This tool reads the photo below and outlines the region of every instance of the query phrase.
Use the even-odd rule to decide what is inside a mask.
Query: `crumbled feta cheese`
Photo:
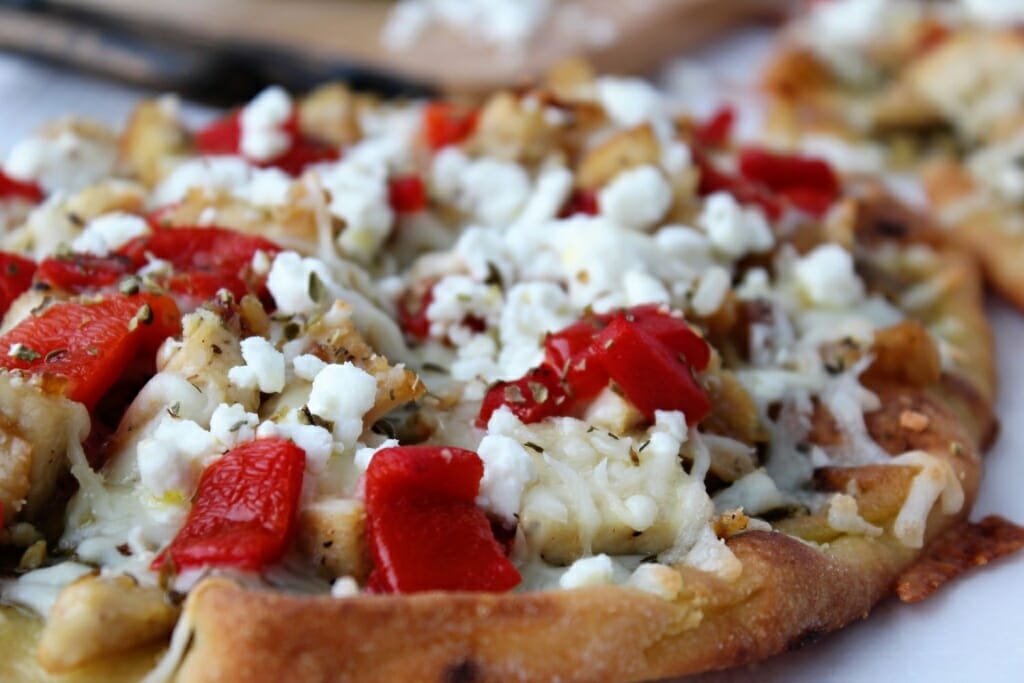
[[[280,438],[289,439],[306,454],[307,468],[315,472],[322,471],[333,451],[334,443],[332,433],[324,428],[316,425],[302,424],[296,421],[287,421],[277,422],[265,421],[259,425],[256,431],[256,438]]]
[[[161,498],[174,491],[185,501],[191,496],[197,482],[202,466],[208,458],[218,452],[218,440],[209,432],[193,421],[163,416],[152,435],[138,443],[137,460],[141,484],[156,497]]]
[[[210,418],[210,432],[218,442],[228,449],[254,439],[256,427],[259,423],[259,417],[254,413],[248,412],[240,403],[230,404],[222,403],[214,411]]]
[[[381,43],[391,51],[401,51],[411,48],[431,23],[433,19],[430,6],[422,0],[402,0],[393,6],[381,34]]]
[[[563,166],[551,166],[542,170],[535,183],[533,191],[524,207],[517,218],[517,222],[539,224],[555,218],[569,197],[572,189],[573,179],[572,172]]]
[[[259,276],[264,276],[268,274],[271,268],[272,263],[270,258],[264,250],[258,249],[253,255],[251,263],[251,266],[253,273]]]
[[[277,307],[278,312],[285,315],[300,313],[310,313],[317,309],[324,302],[315,298],[323,289],[329,294],[336,288],[326,266],[322,261],[309,257],[303,257],[292,251],[285,251],[279,253],[274,259],[267,278],[267,287]]]
[[[330,593],[333,598],[346,598],[358,595],[360,590],[359,585],[353,577],[347,576],[337,578],[332,584]]]
[[[680,141],[671,141],[673,142],[663,143],[662,148],[660,162],[663,169],[671,176],[677,176],[690,166],[692,159],[691,151],[687,145]]]
[[[817,247],[799,259],[794,268],[795,277],[805,295],[816,305],[839,308],[853,305],[864,297],[864,284],[855,272],[852,255],[840,246],[835,244],[825,244]]]
[[[294,180],[278,168],[255,168],[238,156],[217,156],[190,159],[178,164],[174,169],[154,190],[150,200],[151,206],[164,206],[182,201],[190,191],[197,190],[207,192],[224,191],[237,198],[259,206],[275,206],[286,204]]]
[[[566,293],[555,284],[544,282],[518,283],[508,290],[504,308],[501,312],[499,335],[502,346],[499,360],[504,378],[517,378],[539,363],[543,354],[541,346],[545,334],[563,329],[573,322],[577,316]]]
[[[633,306],[650,303],[665,304],[670,303],[671,295],[662,282],[643,270],[637,269],[631,269],[624,274],[622,280],[622,287],[626,306]]]
[[[358,159],[352,160],[347,159],[331,165],[322,171],[321,182],[330,195],[329,211],[345,222],[345,226],[338,236],[337,243],[342,252],[357,259],[368,260],[374,255],[390,233],[394,222],[394,213],[390,205],[386,166],[380,163],[366,163]]]
[[[72,130],[65,130],[53,137],[36,136],[23,140],[13,147],[3,165],[4,172],[16,180],[37,182],[49,193],[58,191],[74,192],[110,176],[114,170],[117,154],[116,140],[113,136],[108,140],[84,136]]]
[[[416,43],[420,36],[434,25],[440,25],[461,33],[470,38],[515,54],[524,49],[532,37],[546,24],[556,4],[551,0],[462,0],[455,2],[448,0],[402,0],[392,9],[381,35],[382,43],[390,49],[397,51],[408,49]]]
[[[146,235],[151,232],[149,225],[146,220],[138,216],[122,212],[115,212],[102,215],[89,221],[81,233],[72,243],[72,249],[77,252],[86,253],[102,256],[116,250],[134,238]]]
[[[677,457],[681,447],[688,439],[688,433],[685,415],[679,411],[673,411],[655,410],[655,425],[650,434],[649,445],[652,454],[665,454]]]
[[[731,276],[728,270],[720,266],[713,266],[704,273],[694,294],[691,302],[694,312],[700,316],[710,316],[722,306],[729,291],[731,283]]]
[[[657,168],[651,165],[644,165],[621,172],[615,176],[611,182],[599,191],[598,204],[602,214],[623,227],[638,230],[650,230],[665,214],[672,203],[672,190],[665,178]]]
[[[507,249],[504,236],[498,231],[481,227],[470,227],[461,234],[452,251],[459,256],[472,278],[477,281],[503,285],[512,281],[516,268]],[[501,279],[500,283],[492,283],[495,274]]]
[[[286,421],[276,422],[265,421],[256,428],[256,438],[288,438],[306,454],[306,466],[315,473],[323,470],[334,449],[334,437],[327,429],[313,425],[306,425],[292,419]]]
[[[704,229],[713,246],[722,253],[733,258],[739,258],[748,253],[766,251],[774,245],[774,236],[766,219],[759,209],[742,207],[733,196],[726,192],[715,192],[708,196],[697,222]]]
[[[433,299],[426,311],[427,317],[431,322],[430,335],[441,340],[447,338],[457,344],[466,342],[473,332],[464,324],[467,318],[476,319],[489,328],[498,325],[502,311],[502,292],[497,286],[475,282],[471,278],[460,275],[452,275],[440,279],[432,289]]]
[[[228,375],[229,381],[242,388],[258,387],[262,393],[277,393],[284,389],[286,378],[286,368],[284,356],[268,341],[262,337],[254,336],[241,340],[241,353],[246,364],[231,368]]]
[[[559,579],[559,586],[563,589],[573,589],[610,584],[613,580],[614,568],[611,558],[605,554],[601,554],[591,557],[583,558],[575,561]]]
[[[509,437],[500,435],[486,435],[479,444],[477,452],[483,462],[484,472],[476,501],[479,506],[512,523],[517,519],[524,488],[536,478],[536,469],[530,456],[519,442]]]
[[[820,41],[831,41],[845,45],[856,46],[863,45],[877,36],[879,26],[884,25],[887,0],[832,0],[824,3],[815,3],[810,14],[811,27]]]
[[[485,157],[472,161],[462,172],[459,179],[458,206],[485,225],[503,225],[511,222],[525,205],[531,190],[529,178],[525,170],[519,164]]]
[[[311,354],[303,354],[294,358],[292,362],[296,376],[311,382],[315,379],[316,375],[326,367],[327,363],[316,356]]]
[[[662,95],[653,85],[641,78],[608,76],[602,76],[597,81],[597,92],[599,101],[606,113],[616,125],[622,128],[633,128],[644,123],[651,123],[654,130],[660,139],[669,139],[672,128]]]
[[[333,433],[336,440],[348,445],[354,444],[363,430],[363,417],[375,404],[377,385],[375,377],[350,363],[328,365],[319,372],[313,381],[307,405],[309,409],[314,415],[333,423]]]
[[[241,111],[239,118],[241,133],[239,146],[243,155],[254,161],[263,162],[273,159],[288,150],[292,143],[291,136],[284,126],[292,115],[293,107],[291,99],[287,92],[279,86],[270,86],[262,91],[247,105]]]
[[[657,596],[667,600],[672,600],[676,598],[682,589],[683,583],[681,574],[670,567],[655,563],[642,563],[630,576],[625,585]]]
[[[623,230],[603,217],[577,216],[559,223],[559,231],[550,237],[559,250],[561,277],[566,280],[571,301],[577,308],[592,306],[600,313],[625,304],[625,294],[623,290],[623,278],[628,271],[642,268],[642,263],[653,267],[658,259],[651,236],[631,230]]]
[[[503,368],[497,361],[498,349],[495,341],[490,335],[481,334],[470,337],[467,341],[461,342],[457,348],[457,356],[450,368],[451,375],[455,380],[470,382],[478,379],[484,382],[490,382],[507,377]],[[465,388],[469,392],[474,392],[478,390],[477,383],[471,383]],[[519,377],[522,373],[513,376]],[[513,363],[509,361],[510,368]]]
[[[456,146],[448,146],[437,152],[432,161],[430,177],[432,181],[432,189],[437,196],[447,202],[455,202],[461,186],[461,178],[471,162],[466,153]]]

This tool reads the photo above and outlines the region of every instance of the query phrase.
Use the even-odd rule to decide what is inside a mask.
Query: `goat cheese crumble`
[[[293,113],[292,101],[287,92],[279,86],[271,86],[261,92],[241,110],[239,117],[241,136],[239,146],[244,156],[254,161],[263,162],[273,159],[288,150],[292,143],[291,136],[284,127]]]

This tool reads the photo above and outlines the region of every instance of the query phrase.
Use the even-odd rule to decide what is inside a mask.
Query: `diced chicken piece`
[[[32,519],[40,513],[52,497],[59,476],[68,467],[68,448],[78,448],[90,430],[89,416],[83,406],[47,390],[40,381],[26,379],[14,373],[0,373],[0,503],[3,507],[5,524],[17,518]]]
[[[188,192],[183,200],[160,214],[161,222],[168,226],[190,226],[201,225],[211,221],[218,226],[265,237],[287,247],[306,253],[315,251],[318,236],[315,214],[303,201],[308,189],[297,183],[291,188],[290,200],[285,204],[265,207],[259,206],[223,190],[193,189]]]
[[[189,132],[178,118],[174,99],[163,99],[142,101],[132,114],[120,140],[120,158],[130,172],[148,186],[152,187],[161,180],[179,159],[190,151],[191,143]]]
[[[330,83],[317,88],[299,102],[299,116],[300,128],[304,135],[338,146],[351,144],[358,141],[362,135],[359,123],[359,114],[361,109],[373,101],[366,96],[354,94],[346,85],[339,83]]]
[[[48,617],[41,635],[37,657],[44,668],[51,673],[64,673],[95,660],[122,652],[165,637],[172,631],[180,610],[170,603],[162,590],[156,587],[139,585],[133,578],[122,575],[114,577],[87,576],[73,583],[61,592]]]
[[[312,561],[327,578],[351,576],[362,582],[368,576],[371,565],[365,538],[365,510],[362,502],[354,499],[330,499],[317,502],[302,510],[299,515],[298,526],[299,547]]]
[[[586,189],[595,189],[606,184],[622,171],[649,164],[657,165],[660,161],[661,153],[659,143],[650,125],[643,125],[636,128],[618,133],[600,145],[587,152],[580,162],[576,179],[577,185]]]
[[[485,155],[533,165],[558,148],[554,128],[546,121],[544,107],[539,104],[528,108],[518,96],[504,92],[491,97],[481,112],[471,144],[472,149]]]
[[[312,344],[312,353],[329,363],[341,363],[350,362],[377,378],[377,393],[374,407],[365,417],[365,422],[368,426],[395,408],[420,397],[427,389],[417,375],[400,364],[392,366],[384,356],[378,354],[364,339],[355,326],[352,316],[352,308],[339,300],[329,312],[312,323],[306,333]]]
[[[59,245],[70,245],[88,221],[103,214],[120,211],[129,213],[142,211],[144,201],[144,189],[138,184],[122,180],[108,179],[96,183],[66,198],[57,197],[46,202],[31,212],[24,223],[3,237],[1,247],[6,251],[25,252],[39,259],[57,253]]]

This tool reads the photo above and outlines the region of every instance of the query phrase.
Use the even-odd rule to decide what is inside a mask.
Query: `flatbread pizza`
[[[1019,159],[1024,131],[1024,34],[1020,30],[1024,17],[1018,2],[873,2],[869,0],[840,0],[818,3],[792,23],[765,75],[765,87],[770,96],[769,130],[779,143],[823,155],[853,172],[909,172],[920,182],[925,199],[952,240],[978,257],[992,286],[1017,306],[1024,305],[1018,264],[1024,259],[1021,206],[1022,196]]]
[[[695,121],[641,79],[595,76],[582,64],[566,64],[540,86],[479,101],[380,102],[333,84],[296,99],[277,87],[203,127],[185,126],[170,99],[142,103],[119,133],[79,121],[62,121],[15,146],[4,163],[4,318],[0,331],[1,503],[0,677],[23,680],[269,681],[290,680],[652,680],[756,662],[863,617],[887,594],[919,601],[959,573],[1024,545],[1023,530],[1000,518],[967,524],[994,431],[995,370],[977,266],[937,229],[868,181],[845,180],[823,161],[733,144],[724,126]]]

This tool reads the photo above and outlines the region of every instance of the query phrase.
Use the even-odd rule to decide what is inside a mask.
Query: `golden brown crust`
[[[814,633],[832,630],[861,616],[887,591],[888,558],[853,552],[861,567],[835,559],[784,535],[755,532],[733,538],[729,544],[744,563],[744,576],[733,585],[693,570],[685,570],[684,594],[673,603],[627,588],[599,588],[521,595],[458,595],[428,594],[405,597],[364,597],[349,599],[298,599],[277,594],[247,591],[225,581],[209,581],[197,590],[191,604],[195,641],[178,678],[181,682],[310,680],[334,681],[422,680],[457,681],[563,680],[567,681],[636,680],[714,669],[758,660],[795,645]]]
[[[727,543],[743,564],[743,574],[734,584],[686,567],[677,567],[683,578],[683,591],[673,602],[620,586],[514,595],[430,594],[339,599],[294,597],[245,589],[224,580],[208,580],[193,592],[187,608],[194,630],[193,644],[178,678],[181,682],[309,680],[328,681],[413,680],[506,681],[510,680],[627,681],[693,673],[757,661],[864,616],[919,554],[887,534],[875,539],[832,532],[826,545],[813,546],[781,533],[751,532],[731,537]],[[965,491],[967,503],[955,516],[932,511],[927,536],[931,540],[966,516],[980,478],[980,457],[973,444],[980,435],[967,433],[952,409],[946,408],[938,396],[888,383],[876,387],[884,407],[868,417],[869,429],[885,450],[925,449],[952,467]],[[899,430],[900,415],[909,408],[929,417],[927,429]],[[875,489],[899,489],[902,494],[909,477],[877,477]],[[876,521],[891,520],[897,511],[890,505]]]
[[[1020,265],[1024,260],[1024,233],[1015,227],[1020,218],[1015,210],[996,200],[975,200],[979,188],[971,175],[963,165],[953,160],[946,160],[931,164],[923,171],[923,183],[930,202],[941,211],[945,209],[952,213],[963,213],[948,220],[948,233],[951,241],[972,253],[980,260],[987,279],[998,292],[1019,308],[1024,309],[1024,277]],[[956,211],[957,204],[967,208],[963,211]]]
[[[926,598],[951,580],[972,568],[986,565],[991,561],[1024,548],[1024,529],[999,516],[989,516],[976,523],[964,523],[951,529],[937,541],[921,559],[898,578],[896,592],[903,602],[917,602]]]

